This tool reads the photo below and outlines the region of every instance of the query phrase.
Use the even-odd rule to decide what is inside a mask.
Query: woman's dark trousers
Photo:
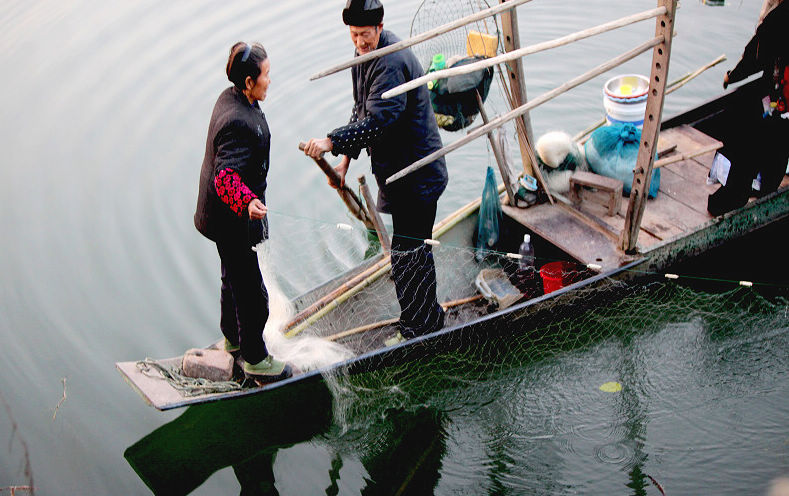
[[[258,263],[257,253],[252,251],[247,242],[224,242],[217,242],[217,247],[221,262],[221,316],[220,325],[223,335],[233,344],[240,345],[242,358],[248,363],[256,364],[269,355],[263,339],[263,331],[269,314],[268,303],[268,294],[264,284]]]

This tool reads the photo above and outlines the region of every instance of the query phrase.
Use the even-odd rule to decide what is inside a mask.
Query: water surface
[[[644,474],[652,475],[675,494],[700,493],[738,494],[759,492],[769,479],[787,470],[787,340],[785,307],[759,301],[754,320],[749,298],[728,295],[719,320],[709,321],[702,308],[684,308],[684,293],[665,295],[666,316],[603,332],[579,346],[552,345],[532,351],[524,342],[478,373],[467,362],[491,359],[489,354],[438,357],[435,362],[372,375],[327,398],[317,390],[302,393],[303,410],[289,422],[269,416],[280,402],[257,400],[236,407],[237,418],[215,410],[160,413],[144,405],[113,370],[115,361],[172,356],[217,338],[219,265],[214,247],[193,229],[192,217],[208,119],[216,96],[228,85],[223,72],[229,47],[237,40],[257,40],[265,44],[272,61],[272,85],[264,108],[273,133],[269,196],[272,264],[285,295],[294,296],[361,260],[365,244],[358,238],[339,238],[333,226],[349,219],[317,168],[295,149],[299,140],[324,134],[346,120],[352,103],[348,72],[309,83],[309,74],[351,56],[352,50],[339,13],[343,2],[183,2],[123,1],[25,2],[8,0],[0,11],[3,178],[0,182],[2,250],[0,261],[0,396],[0,488],[32,480],[39,494],[145,494],[149,491],[123,453],[157,429],[175,429],[175,446],[199,443],[209,426],[229,429],[207,451],[233,450],[239,436],[259,440],[242,447],[272,473],[281,494],[389,492],[404,485],[444,494],[572,494],[583,493],[656,494]],[[730,59],[666,99],[665,114],[672,114],[717,95],[724,70],[731,68],[753,31],[760,4],[751,0],[714,8],[689,0],[679,10],[670,81],[725,53]],[[526,60],[528,95],[537,95],[652,36],[653,28],[646,23]],[[652,2],[537,1],[519,10],[522,42],[528,45],[655,6]],[[610,73],[532,113],[535,135],[557,128],[574,134],[603,116],[600,88]],[[449,156],[450,186],[439,203],[439,218],[481,193],[486,166],[494,164],[483,139]],[[239,478],[221,458],[195,494],[237,493]],[[418,0],[388,1],[385,26],[405,38]],[[621,72],[647,72],[649,56],[628,63]],[[625,386],[620,394],[603,394],[597,387],[611,379]],[[504,111],[500,93],[493,91],[487,105],[490,114]],[[255,419],[279,428],[279,439],[267,439]],[[180,433],[181,415],[199,417],[192,432]],[[627,302],[610,318],[627,321],[634,311]],[[370,173],[364,158],[350,173]],[[446,144],[459,136],[444,134]]]

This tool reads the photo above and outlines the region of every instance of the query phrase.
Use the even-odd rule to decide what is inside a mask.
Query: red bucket
[[[543,265],[540,270],[540,274],[543,281],[544,295],[574,283],[582,278],[579,265],[573,262],[565,261],[556,261]]]

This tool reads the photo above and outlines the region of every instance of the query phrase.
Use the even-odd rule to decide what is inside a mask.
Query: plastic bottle
[[[431,72],[444,69],[446,63],[445,56],[440,53],[434,55],[432,59],[430,67],[428,72]]]
[[[535,258],[534,249],[531,243],[530,234],[525,234],[522,242],[519,248],[519,254],[521,257],[518,263],[518,271],[534,271]]]
[[[519,248],[519,255],[521,256],[518,262],[518,266],[515,272],[513,280],[514,284],[518,289],[527,299],[541,295],[541,280],[538,272],[535,266],[535,252],[532,244],[530,235],[526,234]]]
[[[431,61],[431,63],[428,69],[428,73],[444,69],[446,64],[445,56],[440,53],[434,55]],[[438,81],[428,81],[428,89],[432,90],[435,88],[437,91],[438,87]]]

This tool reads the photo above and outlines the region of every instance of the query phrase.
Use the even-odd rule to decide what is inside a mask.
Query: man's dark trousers
[[[425,201],[411,197],[403,201],[399,199],[390,202],[393,225],[393,233],[391,259],[392,265],[392,274],[401,311],[400,321],[401,333],[405,338],[411,338],[434,331],[443,327],[444,313],[436,298],[436,272],[431,246],[425,244],[424,240],[432,237],[432,229],[436,214],[437,201]]]

